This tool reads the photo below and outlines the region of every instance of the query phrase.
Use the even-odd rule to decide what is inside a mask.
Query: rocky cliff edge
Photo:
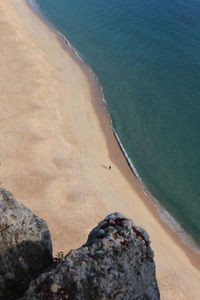
[[[80,248],[75,250],[71,250],[66,256],[62,256],[56,259],[52,258],[52,246],[50,234],[46,223],[22,205],[18,203],[13,195],[4,189],[0,188],[0,299],[18,299],[49,300],[54,299],[83,300],[118,299],[116,300],[143,299],[160,299],[158,287],[155,274],[155,264],[148,234],[141,228],[135,225],[131,220],[126,218],[119,213],[114,213],[108,216],[102,221],[90,232],[87,242]]]

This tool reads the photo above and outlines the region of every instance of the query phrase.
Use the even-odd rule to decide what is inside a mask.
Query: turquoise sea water
[[[107,109],[110,115],[115,129],[129,157],[143,182],[150,192],[193,238],[200,247],[200,16],[200,2],[196,0],[143,0],[92,0],[37,0],[40,10],[70,42],[92,68],[101,82],[107,104]]]

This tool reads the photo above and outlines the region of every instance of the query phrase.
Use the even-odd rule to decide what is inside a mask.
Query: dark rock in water
[[[68,255],[55,268],[48,272],[43,274],[36,280],[32,282],[23,299],[41,300],[48,299],[92,300],[109,299],[127,300],[134,299],[160,299],[159,292],[155,275],[155,265],[153,259],[153,252],[150,247],[149,237],[144,230],[134,225],[132,221],[118,213],[110,215],[95,228],[91,232],[85,245],[78,249],[70,251]]]
[[[29,210],[17,202],[14,196],[9,192],[1,188],[0,189],[0,299],[17,299],[18,297],[23,295],[31,280],[35,279],[45,268],[52,261],[52,247],[50,233],[45,222],[36,216]]]

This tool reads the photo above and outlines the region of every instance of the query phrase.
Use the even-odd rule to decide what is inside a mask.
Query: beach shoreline
[[[152,200],[145,195],[138,181],[130,168],[114,134],[103,104],[99,83],[94,77],[92,73],[85,64],[76,57],[71,48],[67,46],[63,39],[62,46],[70,56],[74,63],[78,64],[84,73],[83,83],[89,88],[89,92],[85,97],[89,95],[96,115],[97,128],[102,130],[100,140],[104,135],[104,141],[97,156],[94,148],[94,158],[105,152],[107,156],[106,164],[114,166],[111,172],[105,174],[103,169],[98,172],[97,177],[102,174],[109,180],[108,184],[113,184],[112,189],[116,189],[120,181],[122,185],[121,189],[112,194],[109,190],[110,204],[106,203],[106,199],[102,200],[100,213],[96,215],[92,222],[92,224],[100,220],[101,216],[114,209],[121,209],[124,214],[133,219],[136,224],[142,226],[150,235],[152,242],[152,247],[156,256],[157,275],[163,299],[170,299],[170,297],[178,295],[182,290],[183,295],[189,289],[188,295],[192,295],[193,284],[195,287],[195,291],[194,295],[198,295],[199,290],[197,283],[200,276],[199,272],[200,266],[199,255],[194,252],[183,244],[178,237],[159,216],[157,209]],[[195,285],[188,281],[188,288],[182,281],[181,288],[176,286],[182,280],[179,277],[181,270],[180,265],[185,262],[185,267],[188,268],[188,274],[195,274],[196,281]],[[4,180],[6,183],[6,187],[10,189],[20,196],[26,205],[37,212],[32,202],[31,208],[24,199],[28,195],[23,195],[15,186],[8,181]],[[170,263],[170,257],[175,250],[180,263],[175,262],[172,258]],[[177,276],[178,281],[173,283],[174,279],[170,280],[168,269],[172,266],[171,276]],[[162,251],[166,249],[170,251],[167,256],[167,263],[164,262]],[[17,12],[22,18],[23,8],[23,4],[28,6],[24,0]],[[85,236],[80,236],[76,235],[77,244],[84,240]],[[86,175],[88,163],[80,170]],[[38,215],[46,219],[49,226],[50,226],[48,218],[43,213]],[[116,184],[112,183],[111,173],[116,180]],[[98,198],[97,204],[99,201],[99,195],[102,196],[101,192],[93,198]],[[158,234],[158,239],[156,242],[157,228],[161,231]],[[86,225],[85,234],[91,224]],[[137,198],[135,202],[130,201],[133,197]],[[98,183],[103,188],[104,181]],[[91,118],[91,110],[88,114],[88,119]],[[118,200],[110,201],[119,195]],[[16,5],[11,1],[12,5],[16,10]],[[106,196],[106,187],[102,194]],[[133,214],[130,210],[134,211],[135,207],[137,212]],[[170,238],[169,244],[164,239]],[[43,28],[44,33],[50,29]],[[50,37],[53,43],[53,32]],[[96,170],[98,163],[94,168],[93,173]],[[88,182],[91,182],[91,177],[88,177]],[[176,247],[170,250],[170,245]],[[141,223],[141,218],[148,219],[143,221]],[[100,150],[107,146],[107,150]],[[41,23],[37,26],[46,26]],[[122,198],[127,196],[127,201]],[[124,177],[123,181],[119,176]],[[89,215],[94,212],[91,210]],[[64,222],[62,229],[64,231]],[[158,246],[160,241],[161,247]],[[35,18],[34,22],[38,22]],[[72,215],[72,223],[74,223]],[[180,299],[188,299],[184,297]],[[89,81],[86,84],[85,80]],[[86,195],[89,192],[85,191]],[[82,197],[80,192],[79,197]],[[94,207],[97,205],[94,202]],[[80,230],[80,227],[75,230]],[[181,257],[178,256],[181,252]],[[85,140],[83,139],[80,144]],[[30,12],[34,15],[34,12]],[[97,139],[94,137],[94,141]],[[102,163],[105,163],[103,159]],[[138,201],[142,201],[140,204]],[[161,239],[159,242],[159,236]],[[166,265],[168,262],[169,266]]]
[[[54,32],[58,40],[63,48],[71,57],[82,69],[86,75],[90,84],[93,103],[96,113],[97,117],[98,117],[104,134],[106,139],[111,161],[118,167],[123,175],[130,183],[134,189],[136,188],[142,199],[154,217],[158,218],[161,226],[163,226],[166,231],[171,234],[175,242],[180,244],[186,254],[196,268],[200,270],[200,252],[198,254],[197,251],[200,250],[196,244],[192,241],[191,246],[188,240],[185,244],[177,232],[171,228],[169,224],[162,218],[160,210],[162,209],[157,206],[149,192],[146,188],[142,186],[138,178],[137,174],[131,166],[131,164],[123,151],[122,146],[116,132],[114,130],[111,123],[112,122],[103,99],[102,88],[101,84],[93,70],[91,68],[77,52],[69,42],[65,36],[54,28],[53,24],[50,23],[42,14],[38,9],[34,11],[29,2],[29,0],[26,0],[27,5],[29,6],[42,22],[44,22],[47,27]],[[113,155],[113,148],[117,147],[121,150],[120,151],[125,159],[132,174],[128,172],[122,166]],[[183,234],[187,238],[191,238],[182,230]],[[196,264],[196,258],[199,258],[199,264]],[[113,143],[113,136],[114,138],[117,143]],[[195,247],[193,250],[192,246]]]

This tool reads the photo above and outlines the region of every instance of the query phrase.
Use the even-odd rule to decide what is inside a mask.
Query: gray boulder
[[[70,251],[68,255],[54,268],[43,274],[36,280],[32,282],[23,299],[41,300],[48,299],[88,300],[113,299],[121,300],[142,299],[160,299],[159,292],[155,274],[155,266],[153,258],[153,252],[150,247],[150,242],[147,233],[142,229],[134,225],[132,221],[126,218],[119,213],[115,213],[108,216],[95,228],[91,232],[85,245],[78,249]]]
[[[17,299],[17,297],[22,296],[27,288],[31,280],[35,279],[49,264],[52,259],[52,247],[50,233],[45,222],[37,217],[29,210],[17,202],[14,196],[9,192],[4,189],[0,188],[0,299]]]

